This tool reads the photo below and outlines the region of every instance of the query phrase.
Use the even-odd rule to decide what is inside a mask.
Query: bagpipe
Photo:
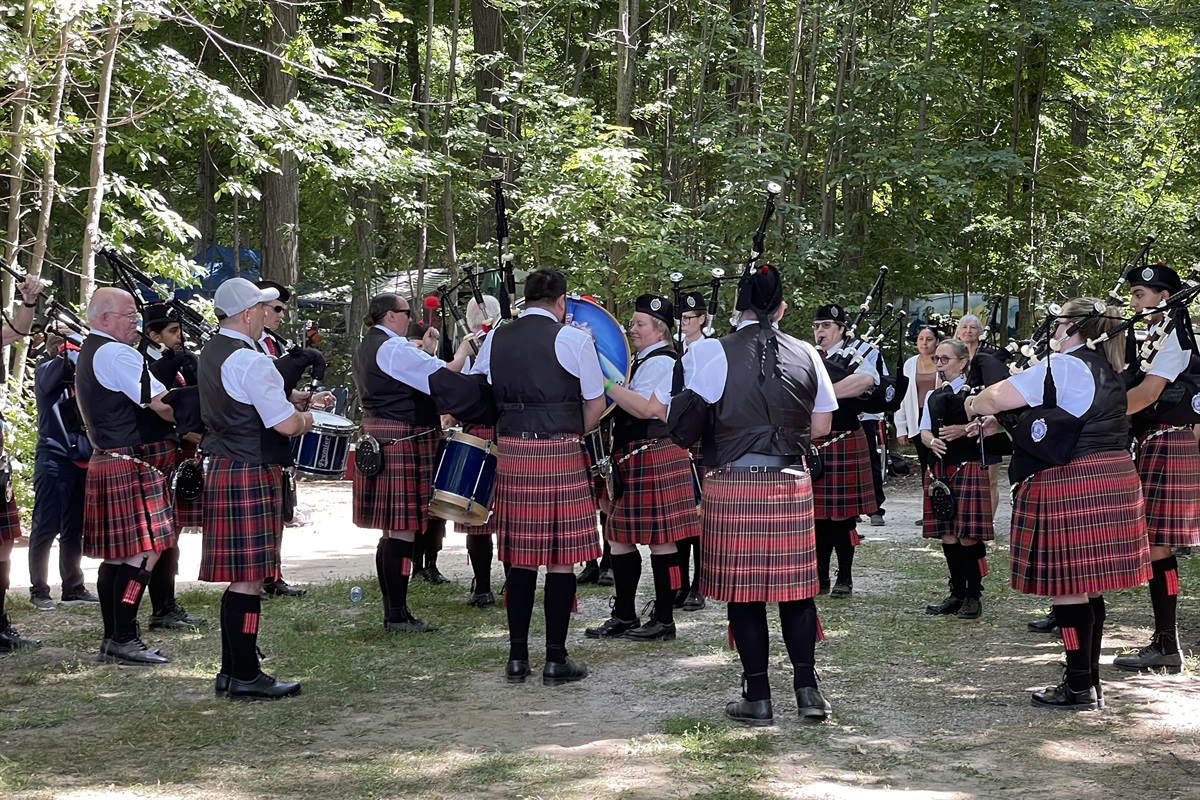
[[[909,379],[904,373],[903,340],[904,329],[901,324],[907,313],[891,304],[885,304],[876,317],[870,320],[866,330],[859,336],[857,330],[867,317],[876,298],[882,299],[882,293],[889,268],[881,265],[875,280],[845,331],[842,345],[827,356],[823,362],[833,382],[837,383],[853,374],[864,361],[872,358],[879,372],[879,383],[861,396],[838,401],[845,409],[859,413],[880,414],[898,410],[908,389]],[[882,347],[893,330],[897,330],[895,367],[891,375],[884,375]],[[895,318],[886,328],[882,327],[894,313]]]

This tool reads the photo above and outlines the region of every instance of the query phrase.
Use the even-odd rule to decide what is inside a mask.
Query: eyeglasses
[[[276,305],[274,306],[268,306],[268,308],[278,314],[285,313],[286,307],[282,305]]]
[[[680,317],[681,321],[694,321],[702,319],[704,315],[698,314],[685,314]]]
[[[947,364],[955,360],[960,360],[955,357],[949,356],[935,356],[931,358],[933,362],[940,365],[943,364]]]
[[[398,314],[407,314],[411,316],[411,310],[408,308],[392,308],[391,311]]]
[[[136,324],[141,318],[140,314],[136,311],[126,313],[114,312],[106,312],[108,313],[112,313],[127,320],[132,323]]]

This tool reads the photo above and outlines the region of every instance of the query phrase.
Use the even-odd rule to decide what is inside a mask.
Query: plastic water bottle
[[[350,600],[354,603],[359,603],[363,598],[363,591],[361,587],[356,585],[351,588],[350,593]]]

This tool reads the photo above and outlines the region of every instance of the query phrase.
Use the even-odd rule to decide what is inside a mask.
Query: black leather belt
[[[801,456],[784,456],[754,453],[747,453],[731,462],[724,467],[724,471],[757,473],[762,472],[780,472],[793,467],[797,467],[801,462]]]
[[[562,440],[581,439],[582,435],[571,433],[554,433],[532,432],[525,431],[499,435],[503,436],[510,436],[516,438],[542,440]]]

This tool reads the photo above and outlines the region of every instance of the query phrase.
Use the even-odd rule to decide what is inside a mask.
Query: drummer
[[[614,492],[611,522],[607,535],[611,548],[616,597],[611,618],[598,627],[586,630],[588,638],[623,638],[643,641],[675,638],[674,599],[682,584],[676,541],[700,535],[689,453],[672,442],[665,424],[652,417],[650,393],[671,375],[679,356],[668,340],[674,316],[671,301],[648,293],[637,297],[628,333],[636,351],[628,388],[606,381],[608,394],[619,407],[614,418],[614,454],[619,488]],[[655,597],[652,617],[643,625],[634,608],[642,563],[637,544],[649,545]]]
[[[369,329],[353,358],[353,375],[364,411],[363,432],[378,439],[383,463],[380,473],[369,477],[356,470],[353,477],[353,516],[355,525],[383,530],[377,550],[378,577],[384,600],[385,630],[395,633],[435,631],[436,627],[416,619],[406,604],[417,531],[425,530],[436,450],[440,437],[440,420],[428,379],[441,368],[460,373],[465,363],[470,340],[465,340],[449,364],[434,356],[439,338],[435,328],[426,329],[421,347],[405,338],[412,314],[408,299],[389,292],[372,297],[363,324]]]

